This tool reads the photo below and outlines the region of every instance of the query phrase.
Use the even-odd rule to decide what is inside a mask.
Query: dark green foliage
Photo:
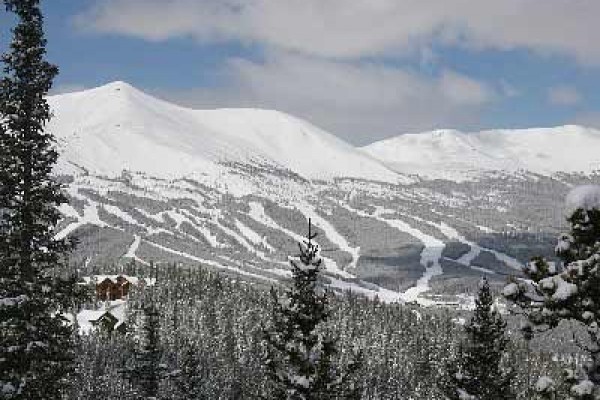
[[[17,24],[13,30],[13,40],[1,60],[4,65],[0,82],[0,372],[0,388],[8,399],[59,399],[72,371],[73,358],[71,329],[60,312],[70,307],[77,292],[74,279],[62,280],[57,275],[74,243],[54,239],[54,229],[61,216],[56,207],[66,201],[59,184],[51,178],[50,173],[57,159],[52,137],[43,130],[50,117],[49,108],[45,98],[58,69],[44,60],[46,52],[42,16],[38,0],[4,0],[5,8],[17,16]]]
[[[173,375],[173,380],[175,383],[175,398],[183,400],[188,399],[205,400],[209,400],[205,388],[208,382],[208,374],[206,368],[202,363],[200,347],[195,344],[190,342],[183,344],[181,351],[181,357],[178,370]]]
[[[487,281],[484,277],[481,282],[478,295],[475,301],[476,307],[473,316],[465,326],[465,338],[460,345],[456,359],[448,363],[446,374],[441,385],[447,397],[453,400],[465,399],[468,394],[478,400],[506,400],[515,398],[511,384],[514,372],[504,364],[507,354],[508,339],[505,334],[506,324],[502,317],[495,307],[493,298]]]
[[[169,268],[162,263],[159,268],[160,285],[154,287],[155,306],[159,312],[159,335],[165,374],[159,386],[159,399],[164,400],[181,400],[187,397],[180,391],[186,384],[197,389],[199,399],[244,399],[277,398],[273,382],[269,379],[264,357],[267,352],[263,326],[271,326],[272,298],[260,283],[230,279],[206,270],[184,266]],[[455,345],[462,333],[462,326],[456,323],[456,317],[466,317],[466,312],[398,304],[387,304],[363,298],[354,294],[328,296],[329,317],[320,330],[337,339],[333,362],[343,372],[355,359],[355,347],[361,348],[363,355],[360,365],[353,378],[362,391],[361,400],[395,400],[399,399],[446,400],[436,385],[445,364],[455,354]],[[70,398],[80,400],[137,400],[134,388],[123,375],[116,372],[133,362],[135,351],[134,335],[98,335],[80,336],[81,350],[78,357],[79,375],[75,383],[75,392]],[[519,400],[532,400],[527,394],[527,375],[531,372],[531,382],[535,382],[540,374],[560,377],[561,366],[535,347],[528,353],[521,341],[512,340],[510,365],[514,366],[518,377],[511,383]],[[130,264],[122,267],[105,267],[104,273],[122,273],[139,277],[156,276],[147,266]],[[128,310],[141,310],[147,302],[147,289],[136,288],[129,293]],[[545,343],[547,349],[561,349],[565,339],[556,338],[556,342]],[[131,312],[130,327],[140,325],[141,313]],[[275,287],[278,299],[284,297],[283,288]],[[99,268],[90,264],[89,269]]]
[[[273,319],[271,327],[266,331],[265,336],[268,346],[266,362],[269,371],[269,375],[275,386],[274,398],[279,399],[299,400],[353,398],[359,398],[360,394],[358,389],[354,387],[349,377],[360,365],[355,362],[349,363],[350,370],[344,374],[335,363],[334,358],[337,352],[336,340],[321,330],[329,317],[328,297],[318,282],[322,260],[319,256],[319,247],[312,241],[316,236],[312,231],[310,221],[307,240],[300,244],[299,262],[292,260],[292,286],[281,300],[275,291],[271,291],[273,309],[272,313]]]
[[[585,368],[580,368],[569,378],[570,394],[577,399],[590,399],[600,397],[600,210],[596,208],[586,209],[578,208],[568,218],[571,228],[570,233],[562,235],[555,250],[562,261],[562,266],[549,262],[541,257],[535,257],[523,272],[531,280],[527,282],[511,282],[504,290],[504,295],[524,310],[530,323],[523,328],[526,338],[531,338],[538,332],[558,327],[562,321],[573,321],[587,331],[588,337],[585,344],[574,335],[575,341],[583,352],[587,353],[589,360]]]
[[[137,337],[133,353],[132,365],[122,372],[134,387],[134,393],[141,399],[157,399],[159,391],[160,381],[165,378],[166,366],[161,365],[162,351],[159,334],[159,314],[153,302],[143,308],[141,323]]]

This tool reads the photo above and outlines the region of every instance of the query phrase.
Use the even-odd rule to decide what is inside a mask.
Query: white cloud
[[[581,95],[574,87],[568,86],[557,86],[548,89],[548,101],[552,104],[557,105],[568,106],[572,106],[578,104],[582,99]]]
[[[600,64],[600,48],[596,42],[595,28],[600,10],[600,1],[596,0],[409,0],[132,0],[100,0],[95,6],[77,19],[80,27],[100,32],[125,34],[156,41],[185,36],[193,37],[203,42],[211,42],[232,40],[252,43],[324,57],[356,59],[368,56],[393,55],[421,49],[437,42],[476,49],[528,49],[543,53],[556,53],[571,56],[586,64]]]
[[[445,71],[438,77],[433,78],[401,69],[372,63],[354,63],[326,60],[287,53],[271,53],[263,64],[240,59],[231,60],[226,70],[228,86],[223,88],[194,90],[184,93],[158,93],[180,103],[198,108],[225,107],[256,107],[273,108],[306,118],[316,124],[329,130],[354,143],[361,144],[398,133],[465,124],[476,123],[480,109],[495,97],[494,91],[484,84],[452,71]]]

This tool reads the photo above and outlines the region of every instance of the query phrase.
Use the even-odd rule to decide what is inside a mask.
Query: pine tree
[[[140,399],[151,400],[158,399],[161,380],[166,377],[166,366],[161,364],[162,352],[159,334],[159,314],[153,302],[143,307],[143,311],[139,331],[136,340],[136,345],[133,352],[133,356],[132,365],[123,372],[134,388],[135,393]]]
[[[0,372],[0,393],[8,399],[59,399],[73,367],[74,352],[71,340],[71,330],[62,314],[71,305],[76,292],[75,279],[61,280],[57,273],[66,262],[74,242],[54,239],[54,230],[60,218],[57,206],[66,202],[60,186],[51,176],[51,171],[57,160],[53,138],[43,130],[50,117],[49,107],[45,99],[58,69],[44,60],[46,51],[42,16],[38,0],[3,0],[7,10],[17,15],[17,24],[12,31],[13,38],[8,51],[0,57],[4,66],[0,83]]]
[[[512,371],[503,364],[508,340],[505,334],[506,324],[502,317],[495,307],[488,281],[484,277],[480,284],[478,296],[475,300],[476,306],[474,313],[471,319],[465,326],[466,339],[460,345],[457,359],[450,362],[447,367],[447,372],[441,384],[442,389],[448,398],[454,400],[474,399],[481,400],[490,400],[515,399],[511,386],[513,375]]]
[[[207,393],[206,387],[209,378],[206,369],[202,364],[200,347],[193,342],[188,342],[183,345],[182,355],[180,361],[180,367],[174,378],[176,384],[177,398],[182,399],[209,400],[210,398]]]
[[[529,322],[523,328],[526,338],[531,338],[535,333],[555,328],[562,321],[573,321],[587,329],[590,344],[582,344],[577,340],[582,350],[588,354],[590,361],[586,368],[569,375],[570,395],[576,399],[591,399],[600,398],[600,187],[584,186],[573,190],[569,197],[577,198],[579,203],[567,219],[571,226],[570,232],[561,236],[555,250],[557,255],[563,261],[561,266],[537,256],[523,269],[528,281],[511,281],[503,290],[504,296],[524,310]]]
[[[322,260],[319,256],[319,246],[312,241],[316,236],[309,221],[309,231],[306,240],[299,244],[300,250],[299,261],[291,260],[293,279],[292,286],[287,290],[285,298],[280,300],[275,289],[271,290],[273,305],[273,317],[272,326],[264,333],[268,347],[266,363],[269,371],[269,376],[275,387],[272,398],[294,400],[349,399],[360,398],[359,390],[349,380],[360,364],[351,362],[347,373],[343,373],[334,361],[337,354],[336,340],[326,335],[322,330],[329,316],[328,296],[319,286],[318,280],[321,270]]]

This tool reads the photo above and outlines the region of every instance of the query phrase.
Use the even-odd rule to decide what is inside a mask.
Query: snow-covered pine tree
[[[359,366],[358,362],[349,363],[348,370],[344,372],[334,363],[337,353],[336,340],[325,334],[323,327],[329,316],[328,296],[318,282],[322,263],[319,253],[319,246],[312,241],[316,237],[309,219],[308,237],[300,245],[299,261],[290,260],[293,275],[292,286],[287,290],[284,298],[280,299],[275,290],[271,291],[273,303],[272,325],[264,332],[267,345],[267,365],[270,379],[274,386],[273,399],[301,400],[360,399],[360,392],[350,379]]]
[[[200,346],[190,340],[182,344],[181,355],[179,362],[179,369],[174,376],[175,390],[176,392],[174,398],[184,400],[190,399],[201,400],[210,400],[210,396],[207,392],[206,387],[209,379],[206,367],[202,363]]]
[[[3,66],[0,82],[0,372],[0,394],[7,399],[59,399],[72,370],[74,357],[71,330],[61,312],[72,305],[73,295],[77,293],[75,279],[59,280],[57,273],[65,263],[73,242],[54,239],[55,227],[61,216],[56,207],[66,202],[60,185],[51,178],[51,171],[57,160],[53,137],[43,130],[51,116],[45,97],[58,70],[44,59],[46,51],[42,15],[38,0],[3,0],[6,10],[16,15],[17,23],[12,32],[13,38],[7,51],[1,58]]]
[[[562,261],[562,266],[539,257],[534,258],[523,270],[528,280],[510,282],[503,290],[503,295],[524,310],[529,322],[524,328],[524,332],[530,337],[537,332],[555,328],[563,320],[573,321],[586,328],[590,344],[580,344],[581,349],[589,355],[590,361],[585,370],[577,371],[570,379],[570,395],[576,399],[600,399],[600,186],[587,185],[575,188],[567,197],[568,207],[573,210],[567,219],[571,226],[570,233],[561,235],[555,250]]]
[[[135,394],[141,399],[150,400],[154,400],[158,399],[161,380],[166,377],[166,366],[161,364],[162,354],[159,332],[159,314],[155,305],[152,301],[143,307],[140,324],[133,353],[132,365],[123,371],[124,376],[128,379],[134,389]]]
[[[508,341],[505,335],[506,323],[494,305],[494,301],[487,279],[483,278],[480,283],[477,297],[474,301],[476,305],[472,319],[464,326],[466,337],[460,344],[457,359],[448,363],[447,370],[440,386],[448,399],[455,400],[475,399],[480,400],[491,400],[514,399],[511,382],[513,375],[512,370],[504,363]]]

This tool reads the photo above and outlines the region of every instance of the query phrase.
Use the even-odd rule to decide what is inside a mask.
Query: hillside
[[[557,173],[587,173],[600,169],[600,157],[597,150],[600,146],[600,131],[579,126],[564,126],[552,128],[501,130],[493,130],[471,133],[466,133],[454,130],[443,130],[414,134],[405,134],[371,144],[362,148],[366,153],[386,163],[390,168],[403,173],[417,174],[423,177],[459,180],[481,176],[482,174],[497,171],[514,173],[520,172],[550,175]]]
[[[550,162],[529,165],[538,172],[563,161],[550,150],[568,144],[550,144],[553,130],[523,131],[525,147],[520,145],[518,133],[487,133],[473,136],[452,132],[401,137],[372,147],[390,151],[381,161],[352,146],[300,119],[274,111],[248,109],[190,110],[154,98],[120,81],[92,90],[49,98],[55,116],[47,128],[57,136],[61,157],[55,173],[67,184],[71,204],[60,208],[65,217],[57,229],[57,238],[75,234],[81,241],[72,262],[101,266],[135,261],[142,264],[175,262],[202,266],[268,285],[289,277],[288,256],[295,254],[310,217],[317,230],[329,286],[339,290],[348,289],[387,301],[416,301],[423,305],[451,302],[469,306],[469,297],[445,297],[468,290],[483,272],[499,282],[534,255],[550,253],[564,219],[563,198],[573,184],[598,183],[598,174],[569,173],[558,176],[518,172],[507,159],[519,161],[519,152],[530,151],[539,142],[538,152],[547,151]],[[569,134],[591,147],[597,133],[574,127],[555,136],[561,140]],[[406,168],[391,163],[395,173],[382,162],[389,162],[396,148],[406,153]],[[569,171],[576,171],[590,160],[580,157]],[[472,171],[474,180],[453,179]],[[446,179],[428,180],[432,175]],[[454,168],[440,168],[446,162]]]
[[[329,179],[337,177],[350,177],[395,183],[402,180],[401,176],[334,136],[302,120],[277,111],[248,109],[190,110],[152,97],[123,82],[114,82],[107,85],[82,92],[54,96],[48,101],[55,116],[47,128],[59,138],[63,155],[60,171],[69,171],[75,165],[91,172],[111,176],[119,176],[123,170],[146,173],[158,177],[170,178],[195,177],[203,175],[218,176],[226,172],[226,164],[237,163],[286,170],[306,179]]]

